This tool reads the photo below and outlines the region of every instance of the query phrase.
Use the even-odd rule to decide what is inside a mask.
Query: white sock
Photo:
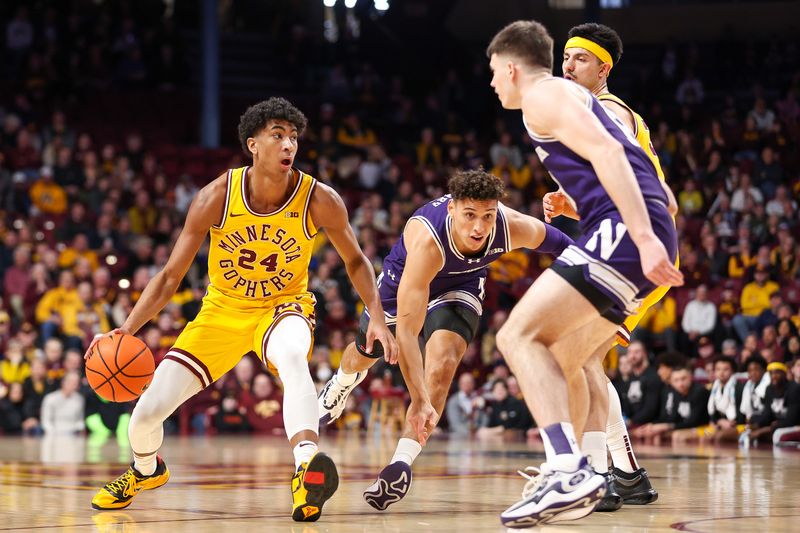
[[[299,443],[293,448],[293,452],[295,463],[295,468],[299,467],[301,463],[305,463],[309,461],[318,450],[318,445],[312,441],[304,440]]]
[[[134,469],[144,476],[149,476],[153,474],[157,467],[157,453],[152,453],[145,456],[139,456],[134,453]]]
[[[606,433],[597,431],[586,431],[583,436],[581,448],[583,453],[591,459],[591,465],[597,473],[603,474],[608,472],[608,466],[606,442]]]
[[[612,462],[615,467],[627,473],[632,473],[639,469],[631,444],[625,421],[623,420],[620,400],[617,392],[613,385],[609,382],[607,385],[609,394],[609,412],[607,426],[607,445],[612,457]]]
[[[350,373],[346,373],[341,366],[340,366],[336,374],[336,379],[339,384],[343,386],[349,386],[355,383],[359,375],[359,372]]]
[[[389,464],[399,461],[401,461],[411,466],[423,447],[415,440],[407,438],[401,438],[398,443],[396,450]]]

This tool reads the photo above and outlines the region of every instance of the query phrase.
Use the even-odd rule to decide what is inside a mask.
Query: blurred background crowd
[[[103,403],[85,384],[82,355],[93,335],[121,325],[150,278],[164,265],[197,190],[228,168],[248,164],[236,140],[235,124],[247,105],[277,93],[288,97],[310,117],[309,129],[301,140],[297,165],[344,196],[359,243],[377,270],[414,209],[445,192],[446,179],[454,169],[483,166],[507,182],[509,206],[542,218],[541,197],[555,187],[528,143],[518,113],[502,112],[491,91],[484,50],[442,37],[442,48],[458,60],[420,59],[416,49],[388,41],[395,63],[356,43],[371,29],[340,17],[339,39],[309,31],[302,10],[283,6],[270,16],[270,28],[253,35],[247,2],[220,3],[223,60],[222,147],[198,147],[198,97],[197,16],[186,2],[4,2],[1,8],[0,99],[0,429],[3,433],[80,432],[123,435],[131,405]],[[642,320],[630,349],[615,349],[606,360],[636,437],[659,441],[666,421],[695,432],[674,432],[671,439],[716,438],[731,426],[750,423],[753,431],[800,426],[800,217],[797,204],[800,192],[800,52],[797,41],[774,40],[626,45],[624,58],[610,79],[611,89],[645,117],[669,183],[678,199],[681,266],[687,285],[671,292]],[[443,418],[444,431],[485,436],[536,431],[517,386],[493,340],[516,300],[550,262],[546,256],[515,250],[491,265],[482,328],[466,353]],[[232,371],[173,415],[169,432],[282,432],[280,383],[247,357]],[[321,234],[311,266],[310,287],[318,302],[312,374],[320,387],[337,369],[344,347],[353,339],[360,307],[340,259]],[[378,363],[334,429],[359,429],[402,424],[404,395],[399,369]],[[166,309],[138,333],[160,361],[183,326],[197,314],[206,284],[207,244]],[[553,222],[572,235],[578,226],[566,220]]]

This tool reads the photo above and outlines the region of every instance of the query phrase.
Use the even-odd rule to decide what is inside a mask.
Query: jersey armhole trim
[[[498,215],[502,220],[504,229],[505,237],[505,251],[508,252],[512,250],[511,243],[510,226],[507,217],[506,217],[503,209],[503,205],[498,202]]]
[[[306,239],[311,240],[317,234],[318,230],[311,217],[310,204],[316,185],[316,181],[313,177],[309,176],[311,182],[304,205],[302,217],[303,217],[303,229]]]
[[[444,267],[446,262],[446,257],[444,248],[435,230],[429,221],[425,218],[421,216],[412,216],[406,224],[406,226],[413,220],[417,220],[421,222],[428,230],[432,236],[440,252],[442,259],[441,267],[439,268],[440,272]]]
[[[227,219],[230,201],[231,186],[232,176],[233,169],[229,169],[227,174],[226,197],[223,213],[220,223],[212,225],[213,228],[218,229],[222,229]]]

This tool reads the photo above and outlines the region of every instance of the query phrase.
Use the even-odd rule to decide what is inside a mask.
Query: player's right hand
[[[549,223],[555,218],[563,214],[567,200],[565,195],[559,191],[554,192],[550,192],[544,195],[543,200],[543,208],[546,222]]]
[[[84,360],[88,360],[95,345],[101,338],[108,336],[112,336],[119,333],[124,333],[120,328],[116,328],[109,332],[95,335],[84,355]]]
[[[662,242],[653,236],[647,239],[638,246],[642,270],[646,278],[658,286],[680,286],[684,284],[683,274],[674,265],[670,259]]]
[[[416,401],[412,400],[407,412],[407,420],[417,437],[417,439],[421,446],[425,445],[427,440],[432,433],[438,421],[439,416],[429,401]]]

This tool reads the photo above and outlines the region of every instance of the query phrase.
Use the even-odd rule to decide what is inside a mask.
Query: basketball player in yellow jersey
[[[609,490],[598,506],[597,511],[613,511],[619,509],[624,502],[630,504],[645,504],[657,500],[657,493],[651,486],[646,472],[636,461],[621,411],[619,396],[603,371],[602,361],[610,348],[616,344],[628,347],[631,332],[641,320],[648,309],[666,294],[670,287],[659,287],[646,297],[637,313],[628,317],[615,336],[595,352],[584,368],[589,386],[591,402],[581,445],[583,452],[592,457],[592,465],[598,473],[606,474]],[[587,23],[571,28],[563,55],[562,69],[565,78],[574,81],[589,90],[633,132],[639,144],[653,163],[670,202],[669,209],[673,215],[678,211],[674,196],[665,182],[664,173],[651,142],[649,130],[641,116],[608,90],[608,78],[613,67],[620,60],[622,53],[622,41],[613,29],[599,24]],[[548,223],[556,216],[563,215],[577,219],[577,215],[563,193],[555,192],[544,196],[545,219]],[[611,451],[614,467],[613,474],[608,474],[606,447]]]
[[[193,202],[167,265],[150,281],[122,327],[115,331],[133,335],[166,305],[210,232],[209,285],[197,318],[188,324],[157,369],[151,385],[140,398],[131,416],[129,435],[135,461],[126,472],[97,492],[91,505],[98,510],[125,508],[139,491],[159,487],[168,481],[169,471],[157,453],[163,441],[163,421],[186,400],[225,374],[252,350],[272,372],[280,376],[284,386],[283,422],[294,453],[296,469],[291,484],[293,500],[292,518],[296,521],[317,521],[323,505],[338,487],[338,475],[332,459],[317,450],[319,415],[316,391],[307,363],[311,353],[315,301],[306,284],[313,240],[318,229],[322,229],[344,260],[348,275],[374,320],[367,333],[367,351],[371,351],[373,343],[380,342],[388,360],[397,360],[397,345],[386,325],[372,265],[361,251],[349,223],[346,209],[338,193],[293,167],[299,137],[307,123],[305,116],[283,98],[273,98],[248,108],[239,121],[239,135],[244,151],[254,159],[251,166],[229,170],[201,190]]]

